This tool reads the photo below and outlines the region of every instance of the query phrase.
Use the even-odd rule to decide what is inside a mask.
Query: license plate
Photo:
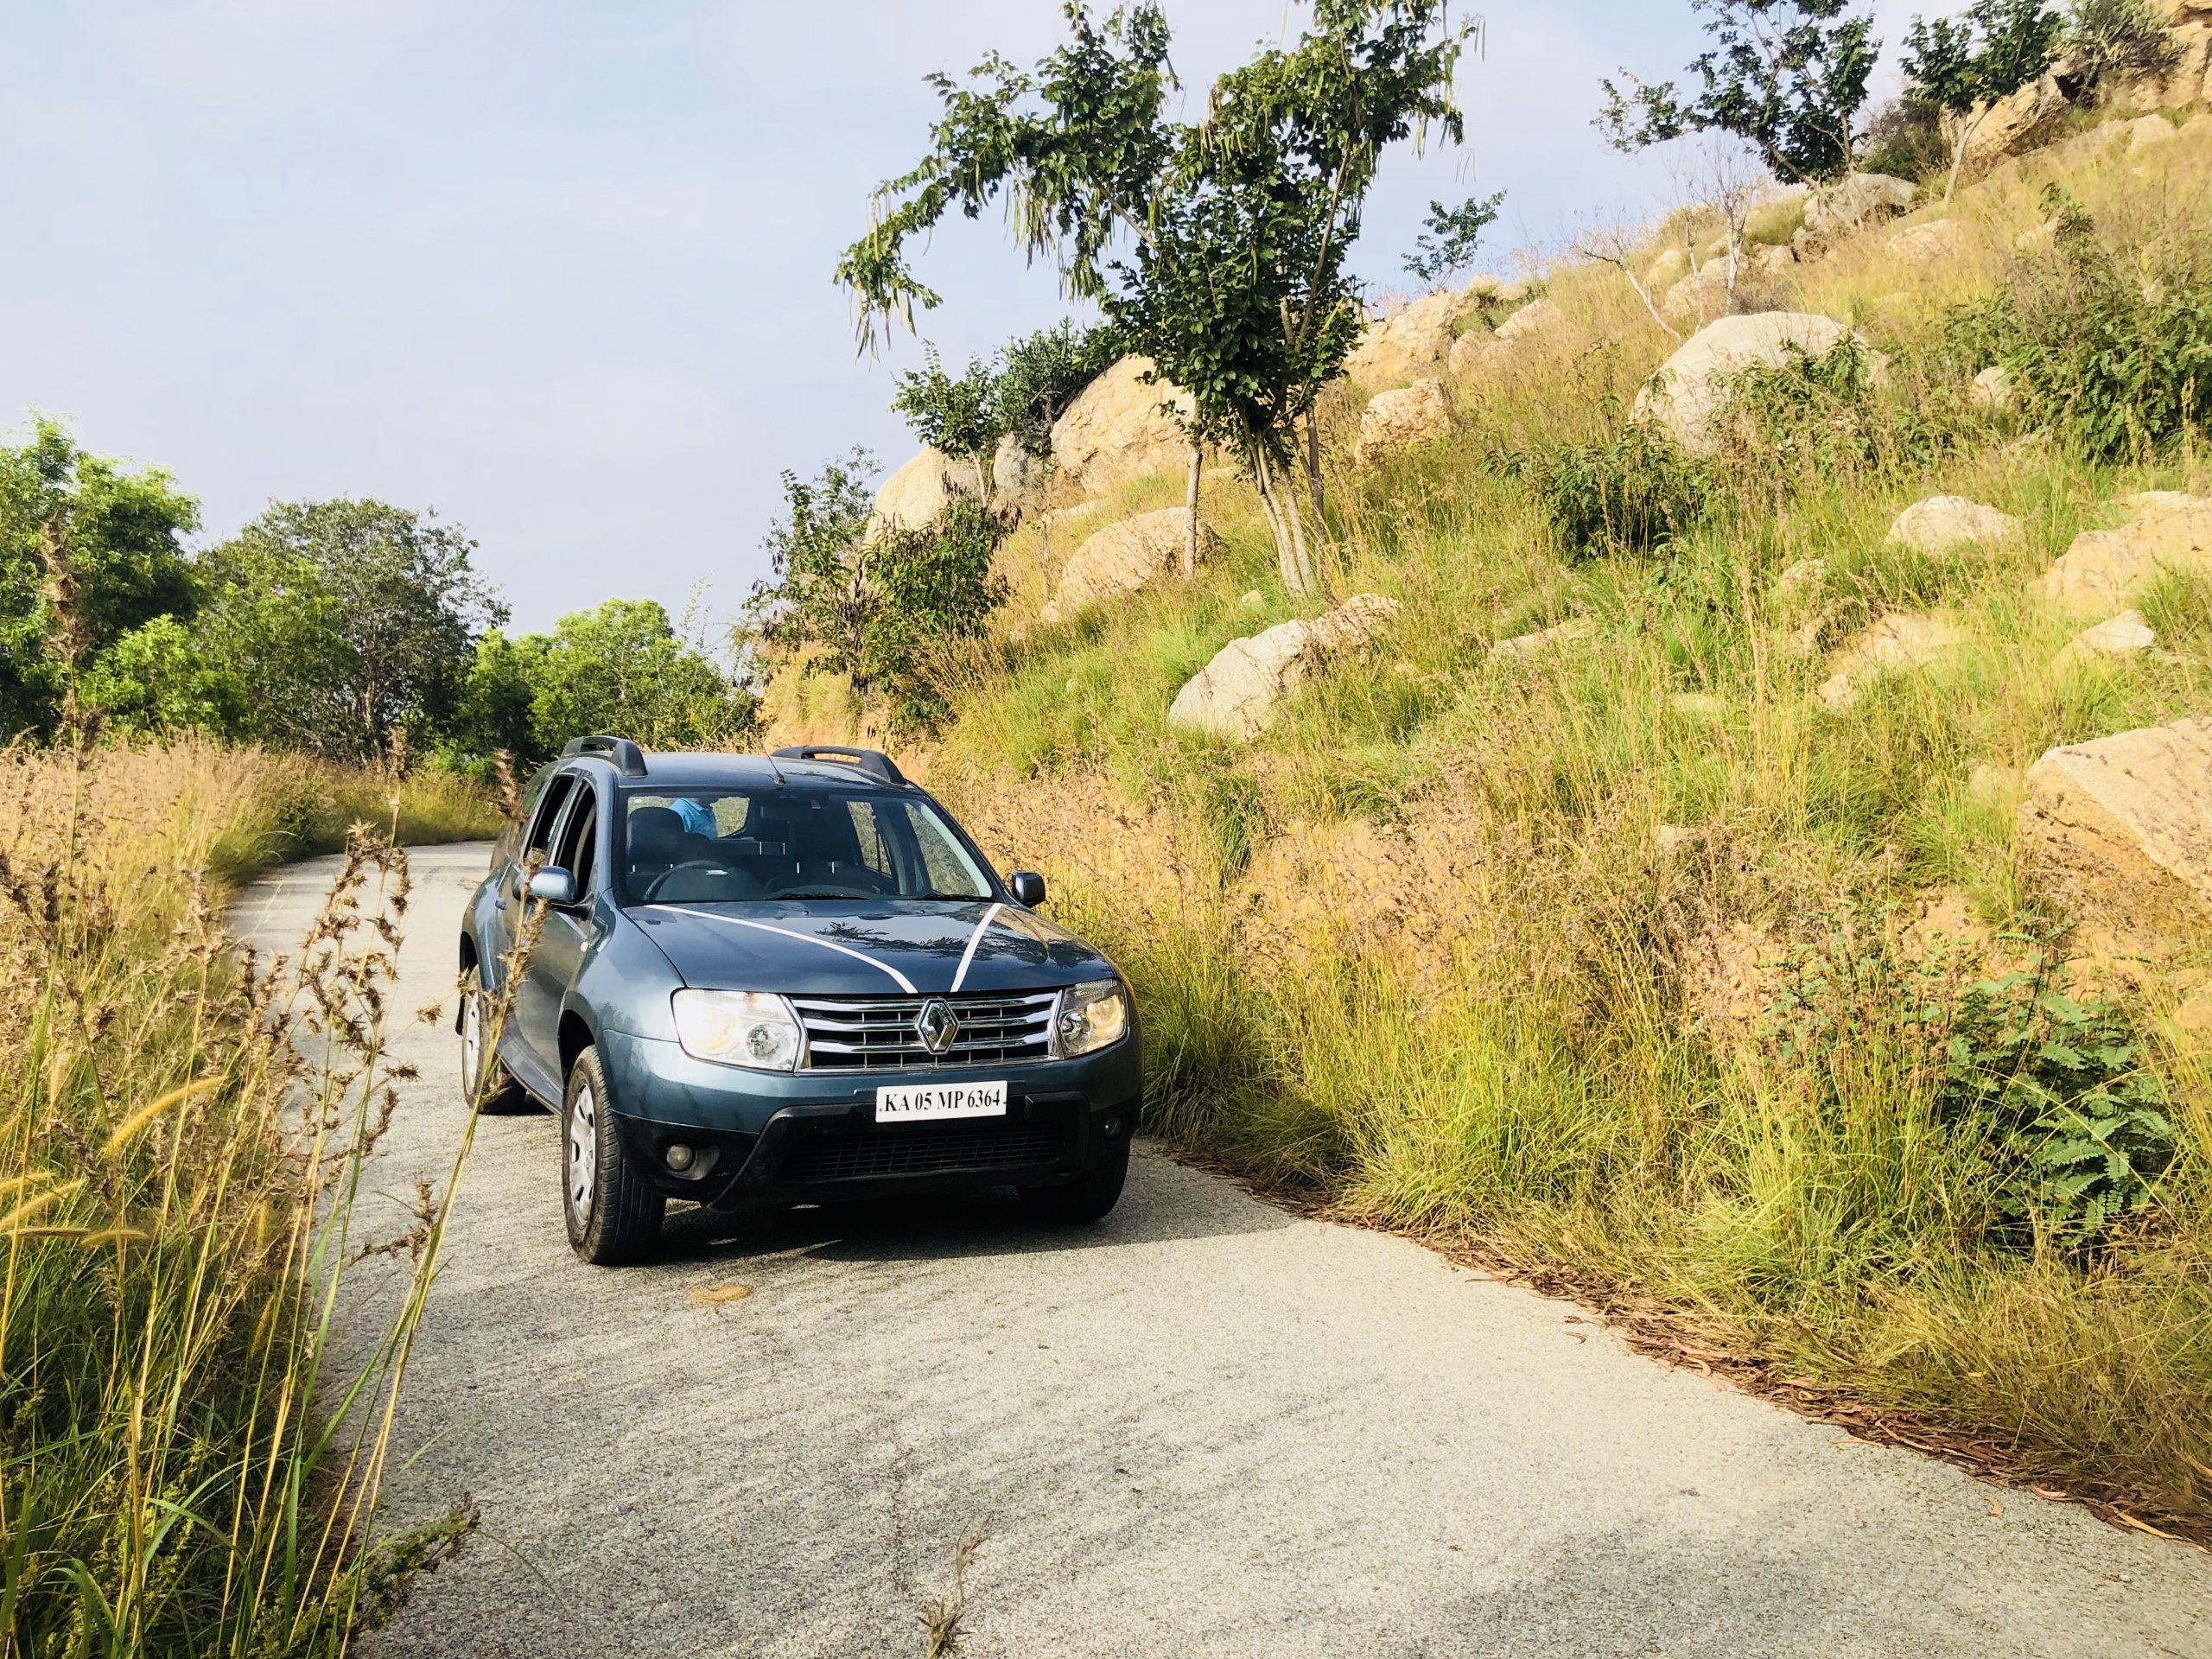
[[[1007,1112],[1007,1084],[1003,1081],[954,1084],[886,1086],[876,1090],[875,1120],[878,1123],[966,1118],[1001,1117]]]

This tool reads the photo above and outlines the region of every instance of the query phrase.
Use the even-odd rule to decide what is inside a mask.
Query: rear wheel
[[[1085,1224],[1101,1220],[1115,1208],[1124,1187],[1129,1159],[1129,1142],[1126,1138],[1117,1141],[1105,1160],[1068,1184],[1052,1186],[1025,1186],[1016,1189],[1020,1200],[1028,1211],[1042,1220],[1065,1224]]]
[[[492,1116],[516,1114],[528,1109],[531,1103],[527,1095],[492,1049],[487,1003],[489,994],[483,984],[480,969],[473,969],[471,987],[463,993],[461,1013],[461,1077],[464,1106],[473,1103],[480,1091],[480,1112]]]
[[[569,1240],[578,1255],[594,1265],[615,1265],[639,1261],[652,1253],[659,1238],[665,1209],[665,1198],[632,1167],[612,1121],[603,1072],[594,1048],[588,1047],[579,1055],[570,1071],[564,1096],[563,1198]]]

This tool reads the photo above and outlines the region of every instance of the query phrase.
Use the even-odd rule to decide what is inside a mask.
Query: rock
[[[2179,491],[2145,491],[2133,493],[2118,499],[2116,504],[2135,515],[2153,512],[2158,512],[2212,508],[2212,499]]]
[[[2020,520],[1986,505],[1961,496],[1940,495],[1925,499],[1904,510],[1889,529],[1888,542],[1925,554],[1939,554],[1966,545],[1995,546],[2018,536],[2024,527]]]
[[[1496,296],[1501,288],[1501,279],[1488,274],[1478,274],[1459,293],[1463,304],[1471,305]]]
[[[2047,752],[2030,771],[2017,823],[2017,842],[2031,872],[2075,915],[2125,935],[2148,950],[2173,945],[2212,923],[2212,720],[2194,718]]]
[[[884,529],[921,529],[957,500],[980,499],[981,486],[976,467],[956,461],[933,448],[927,448],[887,477],[877,493],[869,529],[871,537]]]
[[[1974,377],[1969,393],[1970,401],[1977,407],[1996,412],[2007,411],[2017,405],[2018,391],[2012,372],[2000,365],[1993,365],[1983,370]]]
[[[2016,808],[2022,791],[2022,779],[2018,771],[1985,761],[1978,763],[1970,770],[1967,782],[1967,793],[1971,799],[1986,807],[2010,811]]]
[[[2069,610],[2082,613],[2117,611],[2167,570],[2212,575],[2212,504],[2183,498],[2192,505],[2151,508],[2117,530],[2084,532],[2036,583],[2037,591]]]
[[[1702,840],[1702,832],[1695,828],[1661,823],[1654,828],[1653,841],[1655,849],[1663,858],[1691,849]]]
[[[1868,173],[1854,175],[1833,186],[1813,191],[1806,204],[1805,225],[1815,236],[1833,238],[1897,215],[1911,207],[1918,191],[1913,182],[1889,175]]]
[[[1502,342],[1488,329],[1474,329],[1464,334],[1454,342],[1447,360],[1447,372],[1459,380],[1475,379],[1502,367],[1511,359],[1514,349],[1510,342]]]
[[[2180,137],[2177,129],[2164,115],[2152,114],[2122,124],[2126,134],[2126,148],[2130,155],[2138,155],[2148,149],[2176,141]]]
[[[1826,316],[1810,313],[1770,312],[1724,318],[1700,330],[1666,361],[1651,384],[1637,393],[1634,417],[1662,424],[1692,454],[1708,454],[1718,446],[1710,424],[1721,402],[1723,379],[1752,366],[1782,366],[1796,353],[1821,357],[1852,335],[1843,325]]]
[[[1452,427],[1452,406],[1441,382],[1429,378],[1406,388],[1380,393],[1371,399],[1362,415],[1355,450],[1355,464],[1363,467],[1446,435]]]
[[[1756,247],[1749,254],[1750,265],[1756,275],[1770,281],[1781,277],[1800,263],[1794,248],[1786,244]]]
[[[1053,625],[1101,601],[1141,589],[1162,575],[1178,572],[1185,550],[1190,518],[1188,507],[1174,507],[1139,514],[1109,525],[1087,537],[1075,550],[1062,570],[1053,601],[1042,611],[1041,620]],[[1218,555],[1222,543],[1219,536],[1201,519],[1199,526],[1199,556],[1202,562]]]
[[[1175,473],[1187,467],[1190,444],[1183,429],[1163,405],[1190,410],[1189,397],[1168,383],[1146,383],[1141,377],[1153,370],[1149,359],[1132,356],[1118,360],[1085,387],[1052,427],[1051,448],[1060,472],[1084,493],[1098,494],[1128,479],[1161,472]]]
[[[1682,277],[1688,270],[1688,257],[1680,246],[1669,246],[1658,256],[1645,274],[1644,282],[1648,289],[1656,294]]]
[[[1510,343],[1534,338],[1550,330],[1564,320],[1564,315],[1555,302],[1547,298],[1538,298],[1516,310],[1496,327],[1494,337],[1499,341]]]
[[[1967,153],[1968,162],[1986,162],[2007,154],[2026,136],[2069,105],[2070,101],[2055,73],[2046,73],[2038,80],[1993,104],[1967,140]]]
[[[1053,470],[1047,457],[1035,455],[1010,434],[1001,437],[994,454],[991,478],[994,504],[1014,508],[1026,515],[1046,508],[1051,499]]]
[[[1365,646],[1398,609],[1398,601],[1373,594],[1351,597],[1318,618],[1291,620],[1252,636],[1230,641],[1177,694],[1167,715],[1169,725],[1240,741],[1257,734],[1278,717],[1284,697],[1328,658]]]
[[[1815,694],[1822,705],[1839,713],[1852,709],[1866,689],[1885,674],[1926,669],[1945,660],[1964,640],[1954,624],[1939,615],[1891,612],[1848,639],[1830,661],[1830,676]]]
[[[1493,289],[1490,296],[1496,303],[1509,307],[1518,307],[1529,298],[1534,291],[1534,284],[1525,279],[1503,283]]]
[[[1576,618],[1531,632],[1494,642],[1488,655],[1491,661],[1527,661],[1560,646],[1586,639],[1594,630],[1589,619]]]
[[[2157,644],[2158,636],[2139,611],[2132,608],[2089,628],[2070,640],[2053,661],[2054,671],[2062,672],[2093,661],[2120,659],[2149,650]]]
[[[1795,562],[1777,575],[1774,586],[1777,596],[1789,605],[1818,600],[1825,588],[1828,567],[1826,558],[1814,556]]]
[[[1669,289],[1659,302],[1662,318],[1675,327],[1699,328],[1729,312],[1732,300],[1726,260],[1710,261]]]
[[[1255,609],[1263,607],[1265,601],[1262,594],[1257,590],[1249,590],[1241,596],[1240,602],[1243,607]]]
[[[1956,219],[1946,218],[1905,228],[1889,238],[1885,248],[1891,257],[1908,263],[1924,265],[1937,264],[1960,252],[1965,238],[1965,227]]]
[[[1393,316],[1371,325],[1345,360],[1344,372],[1357,385],[1371,387],[1395,385],[1435,375],[1445,365],[1452,346],[1457,320],[1465,303],[1459,295],[1438,291],[1410,304]]]

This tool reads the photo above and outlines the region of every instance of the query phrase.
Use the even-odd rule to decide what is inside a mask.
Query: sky
[[[0,23],[0,221],[10,229],[0,276],[0,423],[17,429],[30,410],[67,417],[88,448],[164,468],[202,503],[204,546],[279,501],[364,495],[436,512],[478,539],[478,562],[526,630],[616,595],[727,619],[767,568],[761,542],[781,503],[779,479],[865,446],[888,470],[917,447],[888,407],[896,371],[920,361],[915,338],[874,359],[855,353],[849,299],[830,280],[839,251],[862,231],[870,190],[918,158],[936,105],[924,75],[962,72],[990,50],[1027,62],[1062,38],[1059,0],[7,0]],[[1388,159],[1353,263],[1378,297],[1394,290],[1429,200],[1507,192],[1484,263],[1510,271],[1517,250],[1557,248],[1585,226],[1647,214],[1680,189],[1663,156],[1620,157],[1592,130],[1600,78],[1620,67],[1674,73],[1701,38],[1684,0],[1493,0],[1459,80],[1468,144]],[[920,270],[946,302],[917,324],[955,363],[1069,313],[1051,270],[1026,263],[992,216],[940,231]],[[1285,0],[1167,0],[1175,64],[1195,111],[1212,76],[1300,22]],[[1881,0],[1883,33],[1894,42],[1906,7]]]

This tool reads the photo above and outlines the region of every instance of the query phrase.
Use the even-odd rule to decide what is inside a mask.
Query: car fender
[[[563,1000],[563,1012],[575,1012],[595,1033],[603,1029],[653,1039],[673,1041],[676,1036],[671,1003],[671,994],[685,982],[665,953],[635,924],[608,906],[612,918],[599,937],[588,944]]]

